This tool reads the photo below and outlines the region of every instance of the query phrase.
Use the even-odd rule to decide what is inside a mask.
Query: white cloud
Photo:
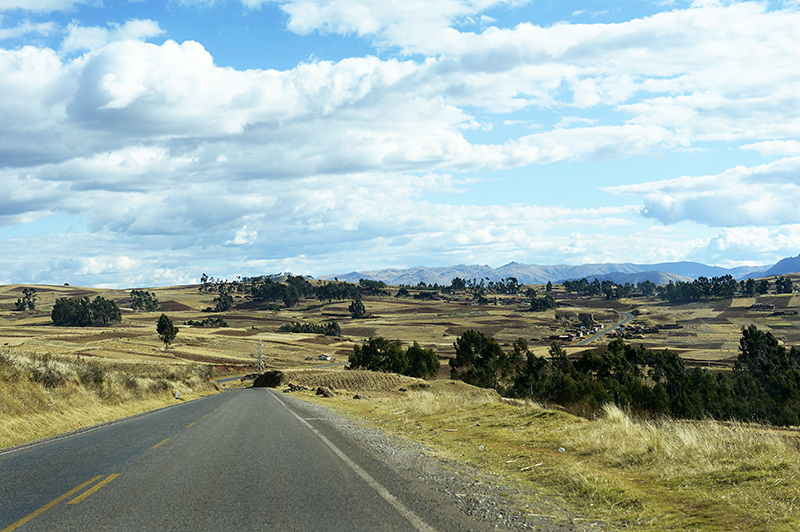
[[[494,256],[541,262],[542,255],[557,260],[677,260],[688,256],[716,256],[749,246],[766,257],[796,244],[796,231],[775,228],[799,224],[800,158],[788,158],[755,168],[733,167],[724,173],[616,186],[606,192],[639,196],[641,205],[585,210],[555,206],[572,200],[568,194],[527,204],[449,204],[450,195],[466,196],[471,181],[490,178],[483,173],[565,161],[604,161],[701,148],[711,141],[736,141],[736,147],[774,157],[800,154],[800,71],[786,67],[800,62],[799,15],[793,10],[770,11],[761,2],[704,3],[618,24],[558,24],[546,27],[524,22],[511,28],[489,27],[483,11],[511,2],[447,0],[419,3],[358,0],[279,1],[292,31],[361,35],[407,59],[364,57],[302,63],[286,70],[220,68],[201,42],[144,42],[165,33],[158,22],[143,19],[102,26],[70,25],[59,51],[32,46],[0,51],[0,196],[0,226],[63,216],[84,217],[88,229],[69,240],[85,247],[88,263],[36,259],[39,274],[67,267],[80,276],[141,282],[141,270],[162,271],[160,279],[178,280],[199,249],[210,263],[228,263],[235,247],[238,264],[292,270],[324,261],[326,272],[361,255],[381,257],[380,264],[424,262],[425,257],[490,262]],[[676,225],[692,223],[706,230],[702,236],[659,232],[655,221]],[[42,256],[69,257],[55,235],[40,235]],[[520,136],[512,125],[536,124],[535,133]],[[16,36],[49,29],[20,23]],[[642,178],[630,174],[616,182],[633,183]],[[764,236],[779,243],[754,246]],[[758,224],[770,227],[766,234],[751,229]],[[155,249],[161,258],[145,256]]]
[[[27,20],[23,21],[13,28],[2,28],[3,17],[0,14],[0,41],[5,40],[16,39],[30,34],[47,35],[54,33],[55,29],[55,25],[53,22],[37,23],[33,23]]]
[[[83,265],[77,269],[77,274],[83,276],[98,276],[109,273],[115,273],[121,270],[128,270],[137,266],[137,261],[125,256],[115,257],[103,256],[105,257],[84,257],[78,261]]]
[[[474,17],[493,6],[526,4],[528,0],[409,0],[403,2],[388,2],[381,0],[241,0],[245,6],[255,8],[267,3],[276,3],[289,16],[288,29],[302,35],[315,31],[348,35],[370,36],[390,46],[404,46],[418,40],[424,35],[434,39],[451,31],[451,27],[462,21],[472,22]],[[489,22],[484,18],[481,22]]]
[[[800,224],[790,224],[779,228],[755,227],[739,227],[726,229],[710,240],[708,247],[711,254],[710,259],[722,262],[726,261],[752,263],[754,257],[761,258],[760,264],[772,264],[785,257],[796,256],[800,247]]]
[[[758,151],[761,155],[770,156],[783,156],[800,155],[800,143],[796,140],[775,140],[773,141],[764,141],[741,146],[740,149]]]
[[[107,28],[81,26],[75,22],[71,23],[67,29],[67,35],[64,39],[61,46],[61,52],[66,53],[83,50],[95,50],[110,42],[130,40],[142,40],[162,35],[164,31],[157,22],[150,20],[135,19],[127,21],[121,25],[112,22]]]
[[[92,0],[0,0],[0,12],[4,11],[19,10],[34,12],[47,13],[55,11],[67,11],[79,5],[88,3]]]
[[[717,227],[770,226],[800,223],[800,214],[796,207],[800,200],[800,157],[793,157],[752,168],[737,167],[716,175],[696,177],[688,176],[669,180],[605,188],[610,192],[617,194],[645,195],[642,215],[667,224],[686,220]]]

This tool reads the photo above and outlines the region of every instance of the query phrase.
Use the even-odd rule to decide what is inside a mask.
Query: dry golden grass
[[[368,371],[336,369],[307,370],[294,370],[284,371],[286,383],[311,387],[323,386],[340,393],[353,392],[391,392],[396,394],[400,388],[417,386],[425,381],[392,373],[381,373]]]
[[[17,445],[142,412],[216,392],[216,387],[209,380],[210,374],[207,368],[186,365],[124,364],[47,355],[33,356],[6,351],[0,351],[0,427],[0,448]]]
[[[612,528],[629,528],[645,530],[796,530],[800,525],[800,442],[797,432],[773,430],[761,426],[731,423],[633,420],[616,407],[607,406],[603,418],[590,421],[528,403],[503,401],[494,392],[451,381],[435,381],[430,389],[410,390],[405,394],[358,401],[343,397],[321,398],[308,393],[299,395],[425,444],[443,457],[468,462],[516,484],[532,500],[543,495],[561,500],[564,507],[590,521],[602,520]]]

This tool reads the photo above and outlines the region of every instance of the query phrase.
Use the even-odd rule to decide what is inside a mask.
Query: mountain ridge
[[[630,283],[635,284],[648,280],[658,285],[681,281],[690,281],[699,277],[719,277],[730,274],[738,280],[790,273],[800,271],[800,255],[797,257],[783,259],[772,266],[726,268],[688,261],[670,262],[651,264],[619,263],[596,263],[577,265],[546,265],[526,264],[513,261],[497,268],[480,264],[466,265],[462,264],[440,267],[415,266],[408,268],[389,268],[377,270],[355,271],[343,274],[321,276],[319,279],[357,282],[361,279],[381,281],[391,285],[416,285],[422,282],[429,284],[449,285],[453,278],[498,280],[514,276],[520,284],[543,284],[549,281],[556,283],[584,278],[588,279],[609,280],[618,284]]]

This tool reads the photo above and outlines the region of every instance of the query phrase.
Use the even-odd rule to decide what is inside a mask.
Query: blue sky
[[[800,253],[800,145],[800,1],[673,1],[407,0],[172,0],[164,1],[0,0],[0,282],[127,287],[157,286],[193,282],[203,273],[228,278],[286,271],[317,276],[378,268],[464,264],[630,262],[697,261],[726,267],[767,264]]]

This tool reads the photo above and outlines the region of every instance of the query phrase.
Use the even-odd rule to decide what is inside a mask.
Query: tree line
[[[570,358],[558,343],[551,344],[548,357],[538,357],[530,351],[524,338],[517,340],[507,354],[495,339],[473,330],[466,331],[454,344],[456,355],[450,360],[451,376],[477,386],[495,389],[507,396],[532,399],[541,402],[561,405],[577,412],[593,412],[606,403],[613,403],[634,413],[649,417],[665,415],[677,418],[752,421],[788,426],[800,425],[800,349],[783,347],[774,336],[752,325],[742,329],[739,357],[732,371],[713,371],[697,367],[688,370],[683,359],[669,350],[658,351],[629,345],[621,339],[614,340],[606,348],[584,351],[577,359]]]
[[[278,330],[279,332],[298,333],[303,333],[320,334],[328,336],[341,336],[341,329],[338,323],[334,321],[322,324],[293,322],[282,325]]]
[[[579,280],[572,280],[564,281],[563,285],[567,293],[575,293],[579,295],[587,295],[602,296],[608,299],[617,299],[630,296],[636,294],[640,294],[644,296],[652,296],[656,291],[657,285],[649,280],[646,280],[635,285],[627,283],[621,285],[608,280],[601,281],[596,278],[591,282],[584,278]]]
[[[81,299],[58,298],[56,301],[51,312],[51,319],[56,326],[86,327],[91,326],[106,326],[112,323],[117,323],[121,321],[121,312],[116,302],[97,296],[93,301],[87,296]]]
[[[349,369],[363,369],[382,372],[391,372],[413,377],[429,379],[437,377],[440,367],[440,362],[434,350],[422,347],[416,341],[405,350],[399,340],[391,341],[378,336],[369,339],[367,343],[360,345],[356,344],[349,358]]]
[[[659,297],[675,304],[681,304],[713,299],[729,299],[734,297],[737,293],[744,296],[751,296],[767,294],[770,289],[770,282],[767,278],[757,282],[751,278],[737,282],[730,274],[725,276],[708,278],[702,276],[690,282],[679,282],[675,283],[671,281],[666,285],[659,286],[657,290]],[[791,294],[794,288],[790,277],[778,276],[775,281],[775,291],[779,294]]]

